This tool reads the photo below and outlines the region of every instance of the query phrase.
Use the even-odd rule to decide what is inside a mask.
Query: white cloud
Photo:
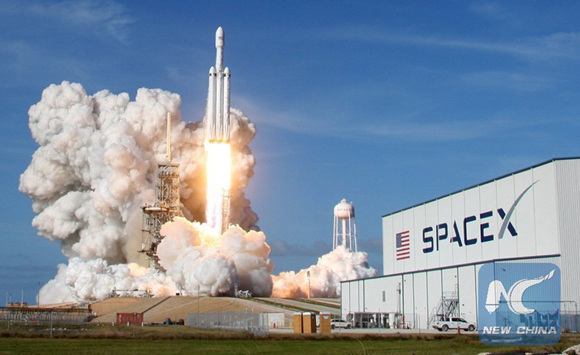
[[[86,28],[97,34],[105,34],[123,42],[127,35],[127,26],[133,22],[132,18],[127,14],[126,8],[123,4],[110,0],[80,0],[78,1],[67,0],[56,2],[36,2],[28,5],[12,6],[3,12],[17,13],[24,16],[29,15],[54,20],[67,25],[74,25],[75,27]]]
[[[377,117],[372,120],[360,120],[355,126],[350,122],[346,122],[343,117],[333,116],[324,118],[320,117],[313,119],[309,116],[301,116],[296,113],[275,112],[254,103],[250,99],[245,99],[243,107],[253,118],[253,122],[261,126],[269,126],[296,133],[318,137],[334,137],[349,140],[376,138],[386,138],[409,141],[424,142],[461,141],[499,134],[507,129],[524,125],[518,120],[514,119],[494,118],[477,119],[472,118],[458,119],[447,119],[437,116],[427,121],[422,120],[418,117],[427,117],[431,114],[428,111],[413,115],[390,117]]]
[[[383,122],[381,124],[362,127],[362,131],[369,135],[402,139],[410,141],[462,141],[477,138],[488,135],[491,131],[499,131],[499,126],[503,124],[500,122],[478,121],[464,120],[424,122],[405,122],[392,120]]]
[[[493,87],[508,90],[513,90],[523,92],[534,92],[544,90],[553,86],[557,82],[553,78],[528,74],[509,72],[503,72],[496,71],[492,72],[486,72],[467,74],[462,77],[462,81],[471,86]]]
[[[50,76],[55,73],[66,73],[66,75],[74,77],[88,81],[90,70],[90,66],[87,62],[68,54],[58,51],[54,51],[49,48],[20,40],[6,40],[0,39],[0,59],[4,63],[0,68],[0,74],[7,78],[12,79],[0,82],[0,87],[11,87],[31,84],[36,80],[42,80]]]
[[[508,41],[490,41],[474,39],[456,38],[448,38],[431,35],[421,35],[395,34],[378,29],[363,27],[356,27],[334,29],[326,32],[324,36],[339,40],[348,40],[381,43],[390,43],[404,45],[442,47],[476,51],[501,53],[515,56],[530,60],[575,59],[580,58],[580,33],[575,32],[565,33],[556,33],[545,36],[524,38]]]
[[[491,2],[487,2],[483,3],[478,3],[470,5],[470,10],[475,13],[478,14],[493,18],[498,18],[502,19],[506,17],[506,12],[504,8],[499,3]]]
[[[317,111],[308,110],[308,109],[303,110],[283,109],[275,110],[268,107],[270,105],[258,102],[246,96],[237,95],[236,104],[243,108],[252,118],[253,122],[260,126],[268,126],[300,134],[304,134],[317,137],[321,136],[343,138],[347,138],[350,136],[348,132],[350,130],[348,122],[345,122],[345,118],[338,114],[326,113],[328,114],[317,114]]]

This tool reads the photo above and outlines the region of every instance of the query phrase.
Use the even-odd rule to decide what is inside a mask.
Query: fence
[[[492,322],[490,324],[486,319],[487,325],[496,325],[502,327],[532,327],[536,326],[545,327],[553,327],[560,328],[562,332],[576,332],[580,331],[580,314],[574,311],[565,311],[561,312],[557,310],[553,313],[540,313],[536,311],[527,315],[519,315],[507,310],[498,311],[498,310],[492,318]],[[481,330],[482,325],[478,326]]]
[[[90,320],[91,314],[86,310],[58,310],[31,308],[18,308],[4,307],[0,309],[0,322],[5,322],[29,324],[81,324]]]
[[[192,327],[214,329],[243,330],[249,331],[255,334],[267,334],[269,327],[267,314],[255,313],[221,312],[223,313],[190,313],[188,316],[188,325]]]
[[[576,332],[580,331],[580,314],[573,312],[565,312],[567,313],[562,312],[561,317],[561,325],[562,331],[567,331]]]

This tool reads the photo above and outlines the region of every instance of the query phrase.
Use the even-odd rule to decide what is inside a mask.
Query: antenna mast
[[[172,159],[171,152],[171,114],[169,111],[167,114],[167,137],[166,156],[167,161],[170,165]]]

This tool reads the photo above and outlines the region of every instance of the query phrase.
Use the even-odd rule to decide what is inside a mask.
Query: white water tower
[[[337,248],[340,244],[351,251],[357,251],[357,244],[356,223],[354,207],[353,203],[344,199],[334,207],[334,219],[333,242],[333,250]]]

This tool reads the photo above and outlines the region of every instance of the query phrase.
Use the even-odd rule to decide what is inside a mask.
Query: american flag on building
[[[410,238],[409,231],[405,231],[396,234],[396,249],[395,253],[396,255],[396,260],[410,259]]]

